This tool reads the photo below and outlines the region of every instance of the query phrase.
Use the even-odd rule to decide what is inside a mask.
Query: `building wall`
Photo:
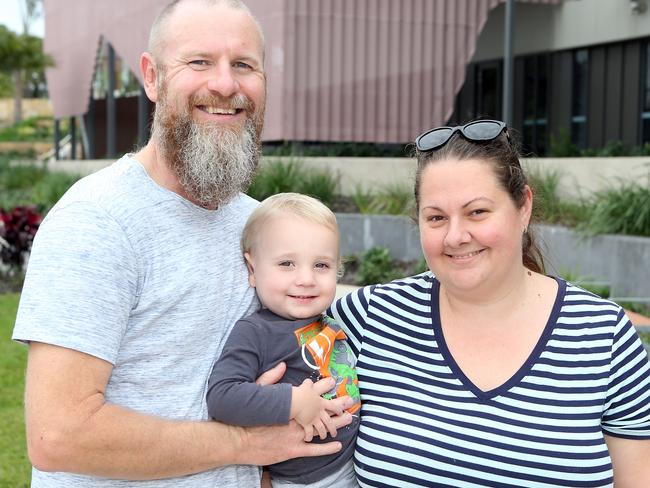
[[[549,51],[557,51],[608,43],[613,43],[650,36],[650,1],[647,9],[644,13],[636,14],[631,11],[629,0],[566,0],[560,4],[552,7],[536,4],[515,3],[514,55],[521,55]],[[504,5],[499,5],[492,11],[478,40],[476,50],[471,61],[476,62],[503,57]]]
[[[491,10],[502,0],[330,0],[285,0],[273,3],[268,0],[249,0],[249,6],[267,32],[267,48],[269,52],[269,100],[267,120],[263,136],[264,140],[345,141],[401,143],[411,140],[426,128],[443,123],[452,112],[454,97],[462,84],[464,68],[473,53],[476,39]],[[555,0],[534,0],[548,5]]]
[[[527,149],[538,155],[547,154],[552,136],[557,139],[568,135],[579,149],[600,149],[617,140],[629,147],[639,146],[650,141],[650,101],[644,99],[650,97],[647,62],[650,33],[647,36],[560,50],[547,49],[516,55],[514,68],[513,119],[510,124],[521,133],[528,143]],[[466,81],[456,98],[455,111],[449,123],[460,123],[476,117],[502,118],[501,99],[503,62],[499,57],[472,62],[467,68]],[[492,110],[486,109],[482,101],[486,89],[484,75],[491,69],[497,80]],[[530,115],[530,107],[535,104],[535,86],[540,84],[538,73],[530,73],[530,65],[544,65],[543,95],[536,114]],[[587,55],[584,86],[579,85],[574,58],[579,50]],[[584,109],[577,114],[575,99],[584,95]],[[519,11],[533,12],[532,5],[517,5]],[[650,12],[636,16],[646,20],[650,32]],[[580,126],[584,127],[582,136],[579,132]],[[536,130],[536,137],[530,134]]]
[[[116,147],[117,155],[135,151],[138,146],[138,97],[120,97],[115,99],[116,107]],[[88,135],[91,154],[85,155],[89,159],[98,159],[107,157],[107,118],[106,99],[91,99],[89,105],[89,111],[82,117]],[[148,121],[151,122],[153,113],[153,104],[148,101],[147,106]]]

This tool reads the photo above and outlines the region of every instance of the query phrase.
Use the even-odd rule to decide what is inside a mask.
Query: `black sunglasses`
[[[445,145],[456,132],[460,132],[465,139],[475,142],[484,142],[496,139],[502,132],[506,131],[507,136],[507,128],[505,122],[494,120],[477,120],[469,123],[463,126],[449,127],[440,127],[428,130],[415,139],[416,148],[421,151],[428,151],[437,149]]]

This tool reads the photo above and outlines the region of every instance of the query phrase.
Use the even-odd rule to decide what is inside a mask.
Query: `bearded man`
[[[251,179],[258,161],[265,102],[264,50],[261,29],[246,7],[239,0],[177,0],[161,11],[152,28],[148,52],[142,54],[141,65],[146,93],[156,106],[152,137],[147,147],[76,183],[48,214],[35,239],[12,338],[29,344],[26,390],[27,447],[33,468],[32,487],[123,487],[127,486],[184,487],[246,487],[259,485],[259,466],[295,457],[328,454],[340,450],[340,443],[307,444],[298,425],[246,429],[207,421],[205,389],[210,370],[234,322],[257,306],[240,250],[240,232],[256,202],[241,193]],[[260,377],[261,384],[274,383],[283,373],[282,365]],[[348,414],[337,419],[337,427],[350,422]]]

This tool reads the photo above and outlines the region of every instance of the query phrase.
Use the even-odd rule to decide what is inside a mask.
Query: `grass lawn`
[[[31,467],[27,458],[24,427],[23,404],[24,373],[27,354],[27,348],[10,340],[19,299],[19,294],[0,294],[0,469],[0,487],[15,488],[25,488],[29,487],[31,476]]]

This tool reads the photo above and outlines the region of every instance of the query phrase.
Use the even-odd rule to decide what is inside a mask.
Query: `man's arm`
[[[73,350],[32,341],[29,347],[25,400],[28,450],[31,462],[38,469],[45,471],[62,471],[128,479],[156,479],[183,475],[231,464],[247,464],[264,465],[279,462],[292,457],[310,456],[334,453],[341,448],[340,443],[308,444],[303,441],[303,430],[294,422],[287,426],[242,428],[212,422],[174,421],[140,413],[106,402],[104,394],[112,369],[112,364],[95,357]],[[338,428],[350,422],[351,417],[347,413],[336,420]]]
[[[645,488],[650,486],[650,464],[648,461],[650,458],[650,440],[632,439],[623,438],[605,435],[606,440],[612,462],[614,474],[614,485],[618,488]]]

